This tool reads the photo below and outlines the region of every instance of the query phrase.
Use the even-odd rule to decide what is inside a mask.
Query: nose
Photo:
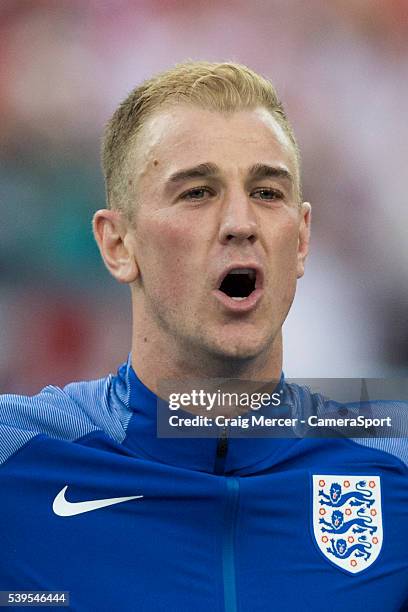
[[[219,232],[219,239],[222,244],[227,244],[231,242],[236,242],[238,243],[247,241],[252,244],[258,239],[258,223],[255,213],[247,199],[243,194],[238,196],[232,197],[225,201],[223,206]]]

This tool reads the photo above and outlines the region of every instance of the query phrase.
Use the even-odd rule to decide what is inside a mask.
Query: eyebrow
[[[196,166],[178,171],[174,173],[169,177],[168,182],[171,184],[179,183],[185,181],[200,178],[205,178],[219,176],[220,174],[220,170],[217,165],[210,163],[203,163]],[[292,175],[287,169],[277,166],[277,167],[262,163],[258,163],[250,167],[248,174],[251,179],[274,178],[278,178],[283,179],[294,184],[294,179]]]
[[[285,168],[278,166],[277,167],[266,164],[259,163],[252,166],[249,170],[249,174],[250,178],[254,179],[271,178],[277,178],[286,180],[289,182],[294,183],[294,179],[291,173]]]
[[[204,178],[219,175],[219,171],[218,167],[214,164],[210,163],[203,163],[196,166],[178,171],[171,175],[168,180],[169,183],[178,183],[189,180],[199,178]]]

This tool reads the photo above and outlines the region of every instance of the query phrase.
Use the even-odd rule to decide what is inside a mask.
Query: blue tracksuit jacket
[[[72,383],[61,389],[50,385],[33,397],[0,395],[0,590],[61,590],[70,592],[70,609],[77,611],[210,612],[343,612],[350,610],[389,612],[408,610],[408,452],[406,439],[281,439],[271,438],[218,440],[214,438],[164,439],[156,436],[156,396],[143,385],[127,361],[116,374],[97,381]],[[325,408],[321,398],[300,387],[284,383],[286,401],[297,411]]]

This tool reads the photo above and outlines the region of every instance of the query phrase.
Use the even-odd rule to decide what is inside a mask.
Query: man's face
[[[297,165],[293,146],[273,116],[263,108],[227,113],[222,113],[184,105],[163,110],[151,118],[140,133],[135,151],[129,155],[134,172],[130,179],[135,185],[134,251],[140,274],[135,291],[135,313],[142,308],[145,320],[170,350],[197,351],[219,357],[245,359],[256,357],[267,351],[278,334],[294,297],[296,281],[303,273],[308,216],[308,207],[299,207],[297,185]]]

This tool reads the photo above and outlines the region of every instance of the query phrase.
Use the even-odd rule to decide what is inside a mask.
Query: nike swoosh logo
[[[143,498],[143,495],[102,499],[78,502],[70,502],[65,498],[65,494],[68,487],[68,484],[58,493],[53,502],[52,508],[55,514],[62,517],[72,516],[84,513],[131,500]]]

